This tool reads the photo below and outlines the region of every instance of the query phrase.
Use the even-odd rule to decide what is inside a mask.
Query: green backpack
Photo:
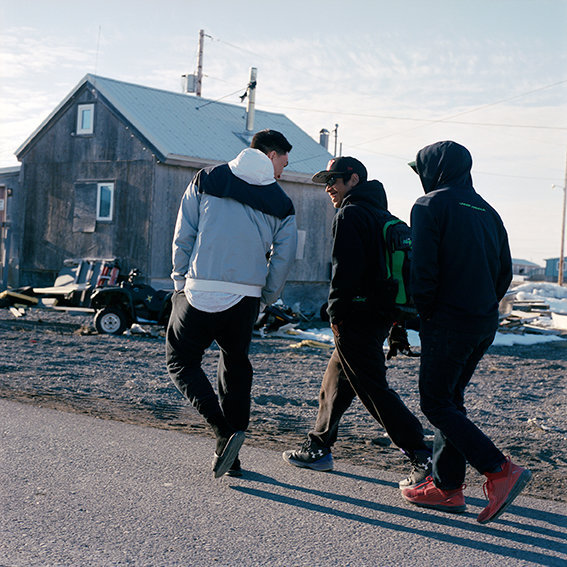
[[[383,225],[382,233],[386,258],[387,282],[393,304],[393,310],[396,320],[401,321],[417,317],[417,311],[413,303],[410,290],[410,268],[412,244],[411,229],[406,223],[392,215]]]

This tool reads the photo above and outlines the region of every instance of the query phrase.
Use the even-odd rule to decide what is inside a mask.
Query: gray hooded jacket
[[[189,185],[182,199],[177,218],[172,247],[173,279],[176,290],[188,289],[193,290],[230,293],[261,298],[262,303],[271,304],[279,297],[296,254],[297,232],[293,204],[274,179],[272,162],[259,150],[248,148],[227,164],[201,170]]]

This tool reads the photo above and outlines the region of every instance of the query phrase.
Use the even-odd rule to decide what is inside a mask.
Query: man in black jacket
[[[415,163],[410,164],[419,175],[425,194],[416,201],[411,214],[413,249],[411,273],[411,289],[421,320],[420,336],[422,345],[419,384],[422,411],[436,429],[433,451],[433,475],[419,486],[402,489],[403,498],[417,505],[452,512],[462,512],[465,508],[463,485],[467,461],[480,473],[486,475],[485,492],[490,502],[477,518],[480,523],[490,522],[502,514],[531,478],[531,472],[514,464],[499,451],[488,437],[467,418],[464,403],[464,393],[477,365],[493,341],[498,326],[498,305],[512,279],[511,258],[506,230],[497,212],[474,191],[471,177],[472,157],[466,148],[454,142],[446,141],[433,144],[419,151]]]
[[[390,303],[382,293],[387,271],[383,246],[382,227],[391,217],[387,210],[387,200],[383,185],[378,181],[367,181],[367,170],[361,162],[351,157],[341,157],[330,161],[327,169],[314,175],[313,182],[325,183],[327,192],[338,211],[333,222],[332,274],[328,305],[328,312],[336,346],[322,380],[317,421],[301,449],[285,451],[282,456],[286,462],[296,466],[322,471],[333,470],[331,448],[337,438],[339,421],[357,395],[371,414],[385,429],[391,439],[411,461],[413,469],[409,477],[400,483],[400,487],[418,485],[430,473],[431,452],[425,444],[422,426],[387,382],[383,345],[393,322]]]

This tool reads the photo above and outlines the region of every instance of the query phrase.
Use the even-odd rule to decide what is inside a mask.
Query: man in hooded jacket
[[[175,293],[172,300],[172,312],[167,330],[166,357],[168,372],[174,384],[208,422],[216,435],[216,447],[212,470],[216,479],[226,473],[239,477],[241,469],[238,454],[249,422],[252,369],[248,356],[254,323],[257,318],[260,302],[269,305],[279,297],[296,254],[297,231],[293,204],[276,181],[288,162],[288,154],[292,147],[282,133],[270,129],[255,133],[250,146],[229,163],[200,170],[189,185],[181,201],[172,246]],[[217,374],[218,397],[201,367],[202,356],[214,339],[220,350]]]
[[[383,224],[392,218],[387,209],[387,198],[382,184],[375,180],[368,181],[366,167],[353,157],[339,157],[329,162],[327,169],[314,175],[312,179],[317,183],[325,183],[327,192],[337,210],[333,222],[332,273],[328,304],[328,313],[335,340],[335,348],[323,378],[319,398],[319,408],[315,426],[300,449],[284,451],[282,459],[295,466],[321,471],[333,470],[331,448],[336,440],[341,417],[357,395],[376,420],[383,426],[391,439],[410,460],[414,468],[408,478],[400,482],[400,486],[413,486],[430,474],[431,450],[425,445],[422,425],[387,382],[383,345],[393,322],[390,302],[385,298],[389,295],[383,287],[387,278],[387,268],[382,233]]]
[[[489,503],[477,518],[480,523],[490,522],[502,514],[531,478],[531,472],[516,465],[501,453],[487,436],[467,418],[464,403],[464,393],[477,365],[493,341],[498,325],[498,305],[507,290],[512,278],[512,264],[506,230],[498,213],[474,190],[471,177],[472,157],[466,148],[452,141],[443,141],[428,146],[419,151],[415,162],[410,164],[419,175],[425,194],[416,201],[411,214],[413,249],[411,272],[412,295],[420,316],[421,355],[419,385],[422,411],[436,429],[433,450],[432,476],[419,486],[402,489],[403,498],[416,505],[453,512],[462,512],[465,508],[463,486],[467,461],[480,473],[486,476],[485,490]]]

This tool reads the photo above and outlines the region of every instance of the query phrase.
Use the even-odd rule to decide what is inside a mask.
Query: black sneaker
[[[236,457],[233,463],[225,474],[225,476],[234,477],[242,477],[243,475],[243,471],[241,467],[241,463],[239,459],[239,457]]]
[[[242,431],[236,431],[228,440],[221,438],[217,439],[217,451],[222,450],[221,454],[215,453],[212,464],[212,468],[215,478],[220,478],[229,470],[238,454],[245,438],[245,433]]]
[[[423,451],[418,451],[413,458],[410,459],[412,465],[412,469],[408,477],[399,482],[399,488],[404,489],[413,488],[422,483],[432,474],[432,462],[431,453]]]
[[[283,452],[282,456],[285,461],[294,466],[302,468],[307,468],[318,471],[329,471],[333,470],[333,458],[329,448],[317,445],[308,438],[299,450],[290,450]]]

